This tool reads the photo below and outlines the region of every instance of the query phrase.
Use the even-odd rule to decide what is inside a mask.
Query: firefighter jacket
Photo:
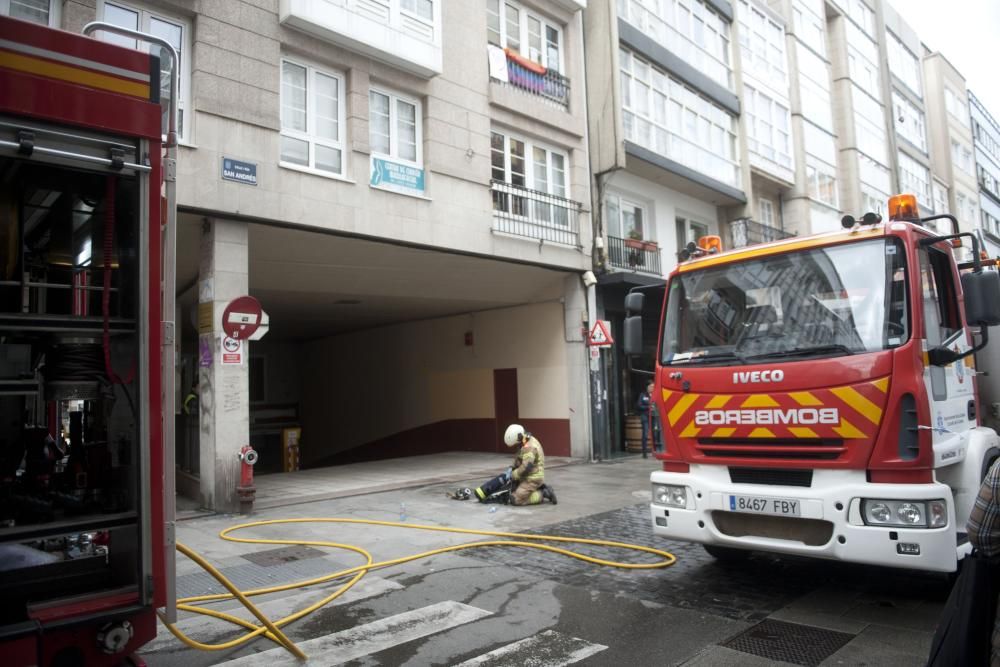
[[[544,454],[541,444],[536,438],[529,436],[518,452],[513,463],[512,479],[517,482],[526,481],[536,481],[540,482],[544,480]]]

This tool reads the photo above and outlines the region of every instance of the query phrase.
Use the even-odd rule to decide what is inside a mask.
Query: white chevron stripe
[[[328,666],[340,664],[492,615],[489,611],[452,601],[447,601],[402,613],[329,635],[297,643],[300,649],[309,657],[308,664]],[[242,657],[222,664],[233,666],[301,667],[302,663],[280,646],[257,654]]]
[[[458,664],[453,667],[520,667],[529,663],[532,667],[557,667],[575,663],[608,648],[604,645],[594,644],[578,638],[562,634],[552,630],[548,630]]]
[[[259,598],[253,600],[268,618],[277,619],[291,614],[328,595],[342,583],[321,587],[315,587],[293,594],[281,593],[285,596],[259,602]],[[195,615],[183,619],[176,625],[181,632],[195,639],[209,643],[234,637],[243,630],[224,620],[202,615]],[[399,583],[368,575],[340,597],[331,602],[329,606],[345,604],[403,588]],[[180,651],[189,648],[173,636],[162,624],[158,624],[158,633],[156,638],[141,649],[140,654],[146,654],[164,651]],[[211,608],[259,623],[238,601],[231,600]],[[285,629],[294,628],[294,623]]]

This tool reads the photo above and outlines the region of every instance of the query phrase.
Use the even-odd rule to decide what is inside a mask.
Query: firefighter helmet
[[[504,436],[504,442],[509,448],[519,444],[525,435],[525,429],[520,424],[512,424],[506,428]]]

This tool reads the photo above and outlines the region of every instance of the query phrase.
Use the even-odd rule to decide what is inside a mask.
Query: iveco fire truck
[[[988,327],[1000,323],[1000,277],[993,262],[981,260],[978,240],[945,214],[921,219],[913,195],[890,198],[888,222],[871,213],[858,220],[846,215],[842,231],[722,251],[719,237],[707,237],[685,249],[666,286],[655,366],[655,399],[665,438],[661,469],[652,473],[651,518],[656,535],[701,543],[717,558],[739,558],[754,550],[949,573],[970,549],[964,528],[984,473],[1000,453],[1000,437],[984,424],[977,393],[975,353],[988,343]],[[641,292],[626,297],[625,348],[630,355],[641,351]]]
[[[171,329],[173,306],[173,160],[176,108],[175,52],[158,38],[99,24],[87,26],[93,37],[72,34],[0,16],[0,661],[5,665],[117,665],[156,634],[155,607],[170,606],[173,547],[169,522],[174,496],[170,474],[173,371]],[[113,31],[134,45],[129,49],[98,39]]]

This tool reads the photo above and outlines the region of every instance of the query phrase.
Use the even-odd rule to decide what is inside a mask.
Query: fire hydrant
[[[253,480],[253,467],[259,459],[258,453],[249,445],[244,445],[239,452],[239,458],[241,462],[241,470],[240,485],[236,488],[240,503],[240,510],[241,514],[249,514],[252,509],[256,491]]]

